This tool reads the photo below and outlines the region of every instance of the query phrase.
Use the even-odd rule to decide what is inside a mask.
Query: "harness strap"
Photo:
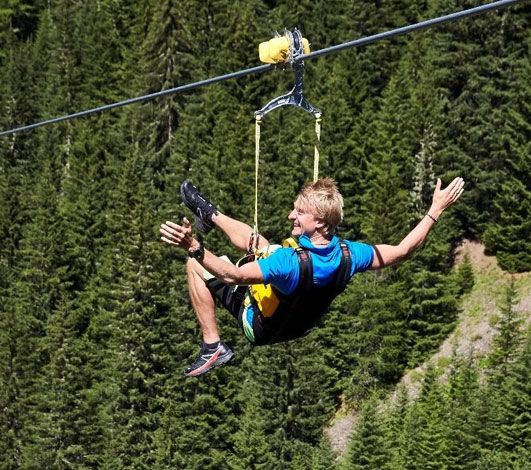
[[[260,145],[261,115],[256,115],[255,118],[255,189],[254,220],[253,235],[257,241],[259,236],[258,233],[258,187],[259,167]]]
[[[313,265],[309,251],[304,249],[300,247],[297,247],[296,250],[299,262],[299,281],[295,294],[302,292],[309,291],[314,286],[313,273]]]
[[[267,315],[261,310],[256,299],[250,290],[250,302],[256,310],[254,312],[262,312],[263,326],[268,333],[256,344],[272,344],[283,339],[291,339],[302,336],[311,330],[319,319],[326,311],[331,301],[345,289],[350,279],[351,261],[351,256],[346,242],[340,242],[341,252],[341,259],[340,264],[331,283],[321,288],[315,288],[313,276],[313,266],[310,251],[300,247],[291,245],[297,242],[293,239],[288,239],[283,242],[285,247],[292,246],[296,252],[299,266],[299,282],[297,287],[291,295],[285,295],[272,287],[273,298],[279,299],[271,313]],[[269,321],[274,322],[272,328],[267,326]]]
[[[310,252],[298,246],[294,248],[297,254],[299,263],[299,283],[294,293],[294,295],[309,291],[314,287],[313,270],[313,265]],[[334,296],[342,292],[348,284],[350,279],[350,273],[352,264],[352,260],[350,252],[346,243],[343,240],[340,244],[342,255],[340,263],[334,279]]]
[[[282,245],[285,248],[290,247],[294,249],[296,249],[299,247],[298,243],[296,239],[292,237],[290,237],[288,238],[283,240]]]
[[[343,240],[340,244],[342,255],[340,266],[337,273],[335,280],[335,291],[337,295],[343,291],[346,287],[350,279],[350,273],[352,264],[352,260],[350,252],[346,243]]]
[[[322,121],[321,114],[317,113],[319,114],[315,114],[316,121],[315,122],[315,126],[316,140],[314,150],[314,160],[313,181],[317,181],[319,172],[320,147],[321,122]]]
[[[262,118],[263,115],[259,113],[255,113],[255,180],[254,215],[254,226],[253,228],[252,239],[258,247],[259,234],[258,229],[258,188],[259,168],[260,146],[260,142]],[[321,128],[322,116],[320,112],[316,112],[314,115],[316,120],[315,123],[315,127],[316,139],[314,148],[313,182],[317,181],[319,173],[320,147]],[[249,252],[251,252],[252,241],[250,241]]]

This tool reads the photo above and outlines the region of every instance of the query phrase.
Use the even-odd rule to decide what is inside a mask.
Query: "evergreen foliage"
[[[466,293],[470,291],[474,285],[474,274],[470,257],[467,253],[463,259],[456,272],[455,280],[458,293]]]
[[[358,470],[365,469],[379,468],[384,469],[389,468],[390,456],[390,449],[387,443],[385,435],[384,424],[376,418],[377,412],[377,401],[371,398],[364,406],[359,416],[355,434],[352,440],[350,452],[345,468]]]
[[[462,201],[441,219],[424,247],[402,265],[377,273],[358,273],[318,328],[302,340],[264,348],[250,348],[230,314],[219,311],[220,332],[236,351],[235,363],[198,380],[183,379],[182,370],[198,349],[199,331],[186,293],[185,255],[159,243],[158,225],[190,215],[180,203],[179,182],[189,177],[226,213],[253,224],[254,111],[293,86],[293,73],[279,70],[0,139],[0,469],[39,468],[253,468],[320,469],[334,467],[335,457],[323,433],[341,400],[362,410],[344,468],[525,468],[529,461],[529,341],[515,315],[515,289],[510,286],[497,324],[499,330],[484,382],[478,365],[455,358],[448,381],[440,382],[436,368],[428,371],[419,401],[410,402],[403,391],[392,411],[382,411],[376,398],[396,383],[406,367],[421,363],[436,349],[454,326],[460,298],[474,283],[469,259],[452,271],[452,250],[464,235],[482,239],[504,269],[515,273],[530,270],[529,226],[529,16],[522,5],[305,63],[305,94],[311,103],[324,110],[320,172],[337,180],[345,198],[345,219],[340,236],[370,243],[398,243],[428,208],[436,176],[446,183],[459,173],[468,183]],[[244,1],[98,0],[88,2],[8,0],[0,6],[0,126],[2,130],[245,68],[257,64],[257,44],[285,28],[300,27],[314,50],[473,6],[478,2],[385,0],[377,2]],[[284,108],[268,115],[263,121],[259,186],[259,227],[272,242],[280,242],[290,228],[286,216],[301,185],[312,177],[313,118],[298,109]],[[204,239],[213,253],[239,257],[215,231]]]
[[[390,408],[378,407],[374,399],[366,402],[359,415],[356,431],[352,439],[350,453],[343,461],[346,468],[390,468],[395,469],[412,468],[439,468],[464,469],[509,468],[520,469],[527,468],[531,462],[531,456],[528,449],[530,437],[529,394],[529,350],[531,344],[529,330],[523,330],[513,323],[514,315],[510,307],[514,300],[514,286],[509,284],[505,303],[501,307],[500,329],[495,339],[496,344],[485,363],[487,367],[468,358],[453,355],[448,374],[443,375],[431,364],[425,372],[419,396],[414,400],[409,400],[403,388],[399,390],[395,402]]]

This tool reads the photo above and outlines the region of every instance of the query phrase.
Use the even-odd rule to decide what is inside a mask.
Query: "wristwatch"
[[[191,258],[198,260],[202,260],[204,256],[204,248],[202,244],[200,242],[199,245],[196,249],[188,251],[188,256]]]

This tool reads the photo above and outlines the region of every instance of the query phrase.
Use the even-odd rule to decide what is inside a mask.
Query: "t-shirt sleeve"
[[[298,283],[299,271],[297,255],[292,248],[279,248],[267,258],[258,260],[258,264],[262,272],[264,279],[264,284],[271,284],[285,294],[289,294],[294,291]]]
[[[355,242],[347,241],[348,246],[350,251],[352,255],[352,275],[357,272],[361,272],[365,271],[370,268],[373,261],[374,255],[374,249],[372,245],[367,244],[359,242]]]

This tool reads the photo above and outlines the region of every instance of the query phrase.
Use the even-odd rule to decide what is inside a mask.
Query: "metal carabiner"
[[[295,82],[292,90],[288,93],[273,99],[262,108],[254,113],[255,117],[260,119],[268,113],[273,110],[283,106],[291,105],[299,107],[311,114],[316,118],[321,118],[321,110],[311,105],[303,95],[303,86],[304,64],[303,60],[296,60],[299,56],[304,54],[303,40],[301,32],[296,27],[293,32],[285,30],[285,34],[288,38],[290,43],[290,50],[289,55],[286,61],[291,65],[295,73]]]

